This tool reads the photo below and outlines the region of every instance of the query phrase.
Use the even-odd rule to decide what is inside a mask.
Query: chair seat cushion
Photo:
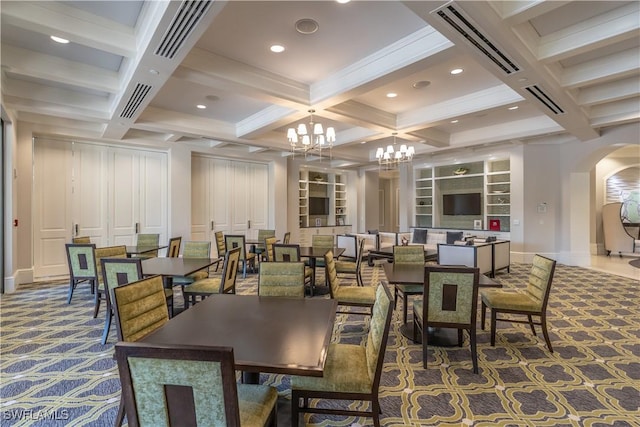
[[[345,261],[335,261],[335,268],[337,273],[351,273],[355,274],[356,272],[356,264],[355,262]]]
[[[323,377],[291,376],[291,389],[302,390],[326,391],[337,392],[371,393],[372,388],[372,381],[369,376],[366,358],[366,350],[365,346],[346,344],[329,344],[328,351]]]
[[[397,291],[407,294],[419,294],[423,293],[424,287],[424,285],[420,284],[421,285],[413,284],[396,284],[395,286]]]
[[[209,278],[201,279],[189,285],[184,288],[184,293],[204,293],[215,294],[219,293],[220,286],[222,279],[221,277],[215,277]]]
[[[365,286],[343,286],[338,289],[338,295],[335,296],[339,304],[344,303],[374,304],[376,297],[376,288]]]
[[[522,311],[537,312],[541,310],[539,303],[522,292],[497,290],[492,289],[481,291],[481,300],[490,308]]]
[[[193,283],[196,281],[208,278],[209,274],[207,270],[201,270],[186,276],[173,276],[173,285],[188,285]]]
[[[310,277],[312,277],[314,272],[313,273],[313,268],[309,267],[310,266],[305,266],[305,278]]]
[[[264,426],[276,403],[278,395],[276,389],[272,387],[263,385],[243,384],[238,384],[237,386],[239,413],[240,411],[240,426]]]

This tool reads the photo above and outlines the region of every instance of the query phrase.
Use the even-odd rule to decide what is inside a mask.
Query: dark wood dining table
[[[329,289],[326,282],[322,285],[318,286],[315,281],[316,275],[316,266],[318,258],[324,258],[324,256],[329,250],[328,248],[324,248],[308,246],[300,246],[300,258],[309,258],[309,266],[313,269],[312,284],[313,288],[312,292],[321,295],[325,295],[329,293]],[[332,251],[335,259],[345,252],[346,248],[333,247]]]
[[[127,256],[130,257],[136,255],[143,255],[152,252],[167,248],[167,245],[154,245],[152,246],[126,246]]]
[[[219,258],[194,258],[172,257],[155,257],[142,260],[142,270],[144,275],[162,275],[164,284],[166,288],[172,288],[172,276],[186,276],[195,272],[206,268],[218,262]]]
[[[168,321],[165,325],[146,337],[141,341],[156,344],[215,346],[233,346],[236,369],[243,371],[244,382],[255,383],[259,380],[259,372],[294,375],[322,376],[336,315],[337,303],[334,299],[323,299],[268,297],[253,295],[220,294],[211,296]]]
[[[407,308],[410,296],[418,295],[422,295],[424,291],[425,266],[407,264],[383,263],[382,265],[389,283],[402,288],[405,298],[405,302],[403,305],[403,319],[407,319]],[[439,346],[453,346],[457,345],[457,331],[452,329],[434,328],[429,328],[429,344]],[[481,273],[479,279],[479,288],[494,287],[501,288],[503,284]],[[413,323],[404,323],[400,328],[401,333],[409,339],[413,340]]]

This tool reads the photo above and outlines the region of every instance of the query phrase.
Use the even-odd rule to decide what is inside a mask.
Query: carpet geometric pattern
[[[466,334],[464,347],[428,347],[428,369],[422,369],[421,346],[413,343],[400,333],[402,313],[400,300],[394,312],[380,389],[382,411],[381,424],[388,427],[409,426],[640,426],[640,285],[638,281],[582,268],[558,265],[548,306],[548,325],[554,353],[549,353],[539,330],[536,338],[527,325],[499,323],[495,348],[489,345],[489,331],[478,330],[479,375],[473,374]],[[22,285],[16,293],[2,296],[0,302],[0,425],[8,426],[113,426],[119,400],[120,385],[112,348],[117,336],[113,326],[106,346],[100,344],[104,318],[104,303],[97,319],[92,319],[93,301],[87,286],[79,286],[70,305],[66,304],[67,282]],[[368,320],[365,316],[337,315],[333,341],[361,344],[366,336]],[[305,418],[305,424],[315,426],[356,426],[373,425],[369,418],[310,415]],[[288,426],[289,380],[286,376],[262,374],[261,381],[278,387],[281,398],[279,425]],[[507,288],[523,288],[530,266],[513,264],[510,273],[502,272],[495,278]],[[385,276],[381,267],[363,265],[364,284],[374,285]],[[256,294],[257,275],[250,275],[245,279],[238,278],[237,293]],[[343,402],[352,407],[364,404],[360,402]],[[183,306],[179,297],[175,306]],[[318,284],[324,279],[319,273]]]

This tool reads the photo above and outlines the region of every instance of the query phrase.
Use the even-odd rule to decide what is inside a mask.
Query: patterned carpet
[[[470,351],[466,348],[430,348],[427,371],[421,366],[421,347],[410,342],[399,333],[402,312],[400,305],[395,311],[386,355],[381,389],[382,425],[387,427],[408,426],[640,426],[640,282],[581,268],[558,265],[549,304],[549,327],[555,353],[549,354],[540,335],[534,338],[526,325],[502,323],[493,348],[489,345],[489,331],[478,332],[479,375],[472,374]],[[67,283],[48,283],[23,286],[14,294],[1,296],[0,305],[1,338],[0,349],[0,425],[8,426],[112,426],[115,418],[120,392],[117,368],[112,358],[115,333],[113,328],[107,346],[100,345],[104,312],[102,307],[98,319],[92,319],[92,300],[87,288],[78,288],[70,305],[66,305]],[[358,344],[366,334],[367,321],[361,316],[339,315],[333,339]],[[372,425],[371,419],[313,416],[305,418],[308,426],[349,426]],[[289,426],[287,377],[263,374],[262,380],[278,386],[281,395],[280,426]],[[529,265],[513,265],[510,273],[503,272],[496,278],[507,287],[521,287],[529,271]],[[379,266],[364,266],[365,283],[374,284],[385,275]],[[252,274],[238,284],[238,293],[256,293],[257,277]]]

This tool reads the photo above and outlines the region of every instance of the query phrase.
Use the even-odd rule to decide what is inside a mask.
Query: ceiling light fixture
[[[452,70],[451,69],[450,74],[455,75],[462,73],[464,70],[461,68],[457,68]]]
[[[205,106],[207,105],[199,104],[195,106],[199,109],[204,109],[208,108]]]
[[[508,110],[515,110],[519,108],[518,106],[511,106],[513,107],[509,107]]]
[[[348,3],[352,0],[336,0],[337,3],[344,4]]]
[[[284,51],[285,50],[284,46],[275,44],[277,45],[272,45],[270,48],[271,51],[275,53],[280,53]]]
[[[394,92],[390,92],[386,94],[386,97],[390,98],[394,98],[398,96],[398,94]]]
[[[309,122],[309,128],[303,123],[299,124],[296,128],[289,128],[287,132],[287,139],[290,144],[292,152],[303,151],[305,155],[310,151],[314,150],[319,152],[320,157],[322,157],[322,150],[328,148],[330,151],[336,139],[336,135],[334,127],[327,127],[325,133],[322,124],[314,122],[313,115],[316,111],[312,109],[307,111],[310,113]],[[330,155],[331,158],[331,150]]]
[[[54,41],[61,44],[68,44],[69,42],[69,40],[61,37],[55,36],[54,37],[53,35],[49,37]]]
[[[378,148],[376,152],[376,158],[380,166],[384,165],[387,169],[392,168],[401,163],[412,161],[415,151],[414,146],[408,146],[405,144],[401,144],[400,148],[397,152],[395,149],[397,132],[393,132],[393,145],[388,145],[386,151],[381,147]]]
[[[459,120],[455,119],[456,120],[451,120],[450,123],[454,124],[459,122]]]

